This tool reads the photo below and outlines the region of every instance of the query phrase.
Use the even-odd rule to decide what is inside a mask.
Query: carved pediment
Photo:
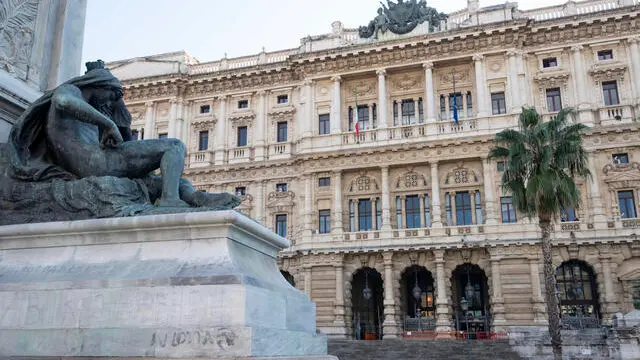
[[[605,175],[604,182],[608,185],[609,189],[620,189],[639,186],[640,182],[640,163],[635,162],[628,164],[608,164],[603,168],[603,172]]]
[[[275,191],[268,194],[267,201],[267,207],[271,208],[278,207],[292,207],[296,204],[293,201],[295,197],[295,193],[291,191]]]
[[[376,83],[371,81],[360,80],[355,82],[350,83],[347,89],[346,99],[353,99],[356,92],[358,97],[375,96],[376,94]]]
[[[396,78],[392,80],[393,89],[405,91],[416,89],[422,89],[422,80],[419,74],[404,74],[403,76]]]
[[[251,126],[256,116],[255,112],[252,110],[242,110],[244,111],[235,112],[229,115],[228,119],[232,124],[233,127],[244,126]]]
[[[395,188],[400,191],[407,190],[423,189],[427,188],[428,183],[426,179],[423,175],[418,173],[414,171],[411,171],[404,174],[398,178],[395,184]]]
[[[442,180],[442,187],[456,187],[473,185],[477,185],[482,183],[482,178],[475,169],[468,168],[461,165],[448,172]]]
[[[375,179],[370,177],[366,175],[361,175],[352,181],[349,187],[348,192],[351,194],[360,194],[358,193],[368,194],[374,192],[378,192],[379,188],[377,183]]]
[[[191,127],[195,130],[200,130],[198,131],[212,129],[215,124],[217,123],[217,118],[213,115],[209,115],[211,116],[206,116],[198,117],[194,118],[191,122]]]
[[[604,166],[603,170],[602,170],[606,177],[610,177],[615,176],[616,173],[636,173],[640,177],[640,163],[636,162],[625,164],[608,164]]]
[[[560,68],[559,69],[547,70],[541,70],[537,72],[534,76],[534,80],[542,87],[557,87],[566,84],[570,75],[570,71]]]
[[[439,78],[441,84],[453,84],[453,79],[455,75],[455,80],[458,85],[467,83],[471,83],[470,70],[466,68],[456,68],[454,69],[450,68],[443,71]]]
[[[252,195],[248,194],[240,196],[241,201],[239,205],[235,208],[234,209],[248,215],[248,211],[252,208],[252,203],[253,199]]]
[[[594,79],[599,81],[606,80],[613,80],[617,79],[621,80],[624,76],[627,69],[627,65],[621,62],[610,62],[596,63],[590,68],[589,73]]]
[[[269,118],[273,120],[280,121],[291,121],[295,119],[295,115],[296,111],[295,107],[291,105],[285,106],[278,106],[271,109],[268,113]]]

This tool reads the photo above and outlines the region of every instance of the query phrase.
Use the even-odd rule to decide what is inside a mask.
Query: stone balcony
[[[238,147],[228,150],[228,160],[229,164],[233,164],[244,163],[250,162],[253,158],[253,148],[247,146],[243,147]]]
[[[209,151],[199,151],[190,153],[188,159],[190,168],[208,167],[214,165],[214,159],[213,152]]]
[[[274,160],[285,159],[290,158],[292,154],[292,144],[289,142],[280,142],[278,143],[271,144],[267,147],[269,147],[268,154],[270,160]]]
[[[633,109],[631,105],[615,105],[611,106],[605,106],[600,108],[597,112],[599,121],[601,126],[609,126],[614,125],[625,124],[633,122]]]

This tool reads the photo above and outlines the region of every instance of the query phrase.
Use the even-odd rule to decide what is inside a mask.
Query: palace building
[[[545,120],[553,117],[563,107],[575,108],[573,120],[590,126],[584,138],[592,179],[578,179],[583,206],[566,210],[557,220],[552,237],[563,328],[593,328],[612,324],[615,314],[631,312],[640,302],[640,217],[640,8],[631,0],[591,0],[531,10],[519,10],[515,2],[481,8],[476,0],[468,0],[468,8],[443,16],[419,1],[387,2],[376,17],[376,8],[371,7],[372,23],[359,29],[345,28],[341,22],[333,22],[330,33],[302,38],[297,48],[204,62],[182,51],[112,62],[107,65],[125,84],[125,99],[133,117],[132,130],[138,139],[177,137],[187,143],[186,176],[202,191],[234,192],[242,197],[241,211],[291,241],[291,247],[279,254],[278,264],[286,279],[316,302],[318,329],[332,337],[363,339],[395,338],[412,331],[432,330],[441,335],[451,331],[547,331],[539,229],[536,219],[528,219],[514,209],[510,196],[500,184],[504,163],[486,157],[496,132],[516,126],[522,106],[534,106]]]

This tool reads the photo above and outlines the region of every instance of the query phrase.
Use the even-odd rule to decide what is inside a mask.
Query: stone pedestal
[[[180,358],[253,359],[264,358],[329,359],[325,335],[316,333],[315,306],[307,296],[289,285],[279,272],[275,260],[276,252],[288,246],[289,242],[236,211],[219,211],[21,225],[0,227],[0,356],[27,356],[41,358],[67,358],[91,356],[118,357]]]

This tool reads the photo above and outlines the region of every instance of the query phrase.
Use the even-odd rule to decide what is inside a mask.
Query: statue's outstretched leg
[[[176,146],[166,151],[162,157],[160,168],[162,175],[162,194],[157,203],[158,206],[171,207],[186,207],[189,205],[180,199],[179,189],[181,176],[184,168],[184,158],[186,155],[186,150],[184,146]]]
[[[181,199],[191,206],[196,207],[204,207],[221,210],[226,209],[232,209],[240,204],[240,198],[230,193],[210,193],[202,191],[196,191],[188,180],[180,178],[179,193]],[[160,198],[163,180],[161,176],[155,175],[150,175],[144,179],[149,191],[152,202]]]

